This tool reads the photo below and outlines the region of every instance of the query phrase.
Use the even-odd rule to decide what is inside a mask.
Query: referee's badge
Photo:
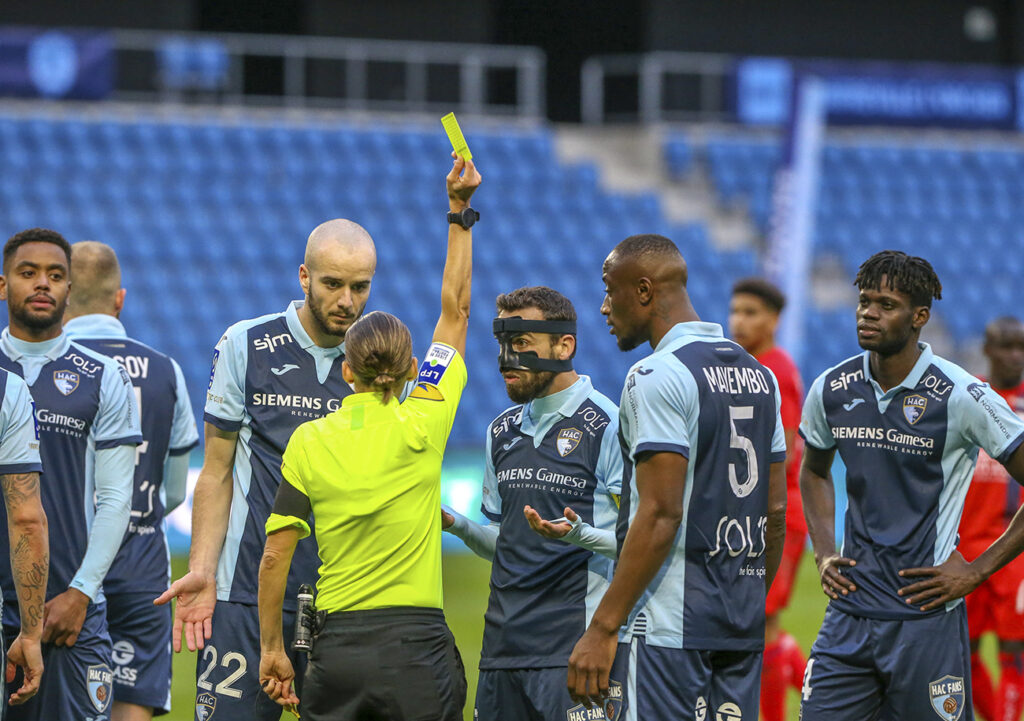
[[[206,721],[213,716],[217,700],[215,696],[209,693],[202,693],[197,697],[195,707],[197,721]]]
[[[923,415],[927,406],[927,398],[921,395],[912,395],[904,398],[903,409],[903,413],[907,421],[912,425],[916,424]]]
[[[583,435],[580,430],[573,428],[568,428],[559,431],[556,441],[556,447],[561,457],[565,457],[574,451],[578,446],[582,439]]]
[[[63,395],[68,396],[77,389],[80,379],[78,372],[67,370],[54,371],[54,382],[55,386]]]
[[[963,678],[948,675],[929,683],[929,694],[932,707],[936,714],[944,721],[957,721],[962,717],[965,703],[965,684]]]

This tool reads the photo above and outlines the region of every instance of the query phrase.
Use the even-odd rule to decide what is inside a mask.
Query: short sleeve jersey
[[[168,456],[189,453],[199,442],[195,420],[181,368],[173,359],[138,341],[128,338],[122,324],[113,316],[95,314],[77,317],[67,322],[64,329],[77,343],[116,360],[128,373],[139,408],[144,442],[137,448],[130,521],[125,539],[104,580],[105,593],[153,592],[160,593],[167,588],[170,566],[164,519],[166,502],[163,482],[164,466]]]
[[[270,514],[281,478],[282,456],[294,430],[307,421],[317,419],[341,407],[342,399],[353,392],[342,376],[343,346],[323,348],[316,345],[305,331],[297,314],[302,302],[294,302],[284,311],[231,325],[216,347],[204,415],[205,421],[223,430],[239,432],[233,467],[233,491],[227,532],[217,571],[217,600],[253,605],[257,603],[258,571],[265,543],[265,524]],[[299,584],[315,584],[318,563],[315,539],[301,541],[293,557],[285,599],[285,608],[293,609]]]
[[[39,434],[29,388],[23,379],[12,373],[0,370],[0,434],[0,475],[41,472],[42,468],[39,450]]]
[[[836,449],[846,466],[848,502],[842,554],[857,561],[857,565],[845,572],[857,586],[856,591],[830,603],[850,615],[881,619],[908,619],[923,615],[896,594],[906,583],[897,575],[901,569],[942,564],[956,547],[957,529],[979,448],[1002,462],[1024,441],[1024,423],[991,388],[956,365],[935,355],[927,344],[921,343],[918,361],[902,383],[884,392],[870,374],[868,352],[853,357],[819,375],[809,391],[800,431],[808,445],[820,450]],[[958,600],[930,613],[941,613],[958,604]]]
[[[506,410],[489,425],[482,510],[487,519],[501,524],[493,560],[480,666],[485,669],[565,666],[573,647],[585,630],[610,581],[612,560],[561,540],[545,539],[531,529],[522,511],[530,504],[546,521],[561,517],[568,505],[587,523],[610,532],[615,526],[618,496],[621,492],[622,459],[617,440],[618,421],[616,404],[594,389],[590,379],[583,375],[574,385],[554,395]]]
[[[678,324],[660,341],[654,353],[633,366],[628,373],[620,405],[620,438],[625,459],[623,494],[618,531],[620,550],[642,494],[634,482],[633,466],[644,453],[676,452],[688,459],[684,488],[683,523],[667,558],[630,615],[624,637],[644,635],[648,645],[705,650],[756,650],[763,647],[765,590],[765,529],[767,518],[770,464],[785,461],[785,439],[780,414],[780,396],[774,375],[733,341],[726,340],[717,324],[694,322]]]
[[[112,359],[72,342],[65,334],[44,343],[45,355],[28,355],[21,351],[22,345],[5,329],[0,340],[0,367],[25,379],[32,395],[39,432],[39,450],[44,470],[40,482],[42,503],[51,528],[60,532],[60,543],[51,543],[47,599],[68,589],[74,580],[85,555],[95,510],[95,488],[94,471],[97,451],[124,445],[136,446],[143,441],[136,403],[127,372]],[[0,535],[0,583],[5,599],[17,598],[10,566],[8,534]],[[6,510],[0,507],[0,527],[6,527]],[[104,599],[100,590],[93,600],[98,602]],[[130,486],[131,478],[123,481]]]
[[[320,561],[317,607],[328,612],[372,609],[395,606],[442,608],[440,501],[441,462],[467,376],[463,359],[453,347],[433,342],[420,367],[415,389],[403,403],[392,397],[385,405],[377,392],[356,393],[345,398],[340,409],[319,420],[308,422],[294,432],[283,458],[284,481],[308,498],[316,524]],[[306,518],[272,514],[265,525],[268,534],[291,525],[310,533]]]

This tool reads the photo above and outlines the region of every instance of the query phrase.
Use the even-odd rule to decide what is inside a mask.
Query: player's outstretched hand
[[[899,595],[905,598],[909,605],[918,606],[921,611],[930,611],[946,603],[965,596],[977,588],[984,580],[980,572],[964,559],[959,551],[954,551],[946,561],[938,566],[906,569],[899,571],[900,577],[910,579],[918,578],[922,579],[906,586],[899,590]]]
[[[453,151],[452,156],[454,160],[453,166],[446,179],[448,196],[452,210],[456,212],[469,206],[470,198],[483,180],[472,160],[466,160],[459,156]]]
[[[573,649],[568,665],[567,687],[570,695],[575,703],[582,703],[589,708],[596,706],[600,708],[608,693],[610,672],[614,659],[618,641],[618,629],[608,632],[591,624]]]
[[[440,511],[441,515],[441,520],[442,530],[446,530],[452,527],[455,523],[455,519],[453,515],[444,510],[442,507]]]
[[[286,707],[299,704],[299,699],[292,688],[295,676],[293,667],[286,653],[283,648],[276,651],[263,651],[260,661],[259,676],[260,684],[264,691],[275,703]]]
[[[822,558],[818,565],[819,572],[822,589],[826,595],[835,600],[839,600],[840,594],[845,596],[856,590],[856,585],[848,578],[842,574],[842,569],[856,566],[855,560],[835,554]]]
[[[564,508],[564,515],[568,522],[562,521],[549,521],[542,519],[538,512],[529,505],[524,505],[524,514],[531,528],[537,533],[546,538],[553,539],[560,539],[567,535],[573,528],[572,524],[578,520],[578,515],[569,507]]]
[[[90,598],[76,588],[70,588],[50,599],[44,606],[44,619],[42,637],[42,642],[49,643],[59,646],[73,647],[77,640],[85,619]]]
[[[184,632],[187,647],[191,652],[202,648],[212,632],[212,618],[216,601],[216,579],[191,572],[172,583],[168,590],[154,600],[154,605],[163,605],[176,598],[172,635],[172,647],[175,652],[180,652],[182,648],[182,632]]]
[[[9,685],[14,681],[17,667],[21,667],[23,671],[22,685],[10,695],[9,700],[10,705],[19,705],[33,697],[38,691],[44,668],[40,640],[28,638],[19,635],[14,641],[7,653],[7,662],[5,672],[6,681]]]

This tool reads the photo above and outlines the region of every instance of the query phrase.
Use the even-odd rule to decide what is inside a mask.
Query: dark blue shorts
[[[75,645],[70,648],[43,643],[42,648],[45,668],[39,692],[23,705],[8,707],[6,721],[50,721],[54,719],[72,719],[76,721],[107,721],[110,716],[113,677],[111,654],[111,641],[107,631],[105,603],[88,605],[86,618]],[[5,644],[10,644],[18,635],[20,626],[15,609],[5,607],[3,613],[3,633]],[[14,688],[21,683],[20,674],[9,687]]]
[[[962,603],[948,613],[901,621],[888,621],[857,617],[829,608],[808,659],[803,682],[801,712],[803,721],[871,721],[875,719],[942,719],[946,721],[971,721],[973,717],[970,684],[970,650],[965,607]]]
[[[171,646],[172,610],[170,605],[156,606],[152,602],[157,593],[125,593],[106,595],[109,633],[113,643],[113,676],[115,701],[130,703],[152,708],[156,716],[170,711],[171,674]]]
[[[611,677],[623,680],[625,691],[623,720],[628,721],[737,721],[758,718],[762,651],[694,650],[648,646],[644,638],[636,636],[630,643],[619,643]]]
[[[273,702],[263,691],[259,683],[260,648],[258,610],[256,606],[218,601],[214,611],[211,636],[197,656],[195,721],[205,721],[211,718],[215,721],[277,721],[281,718],[282,707]],[[290,647],[294,632],[295,613],[285,611],[283,627],[285,645],[295,670],[297,695],[301,698],[301,681],[305,672],[306,654],[292,651]]]
[[[589,709],[572,701],[567,688],[567,667],[536,669],[508,669],[480,670],[475,705],[474,721],[586,721],[597,720],[617,721],[621,716],[623,686],[613,674],[610,683],[610,693],[602,708]]]

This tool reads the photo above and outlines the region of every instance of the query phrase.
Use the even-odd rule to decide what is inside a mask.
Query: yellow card
[[[456,153],[464,159],[469,160],[472,156],[454,113],[449,113],[441,118],[442,124]]]

